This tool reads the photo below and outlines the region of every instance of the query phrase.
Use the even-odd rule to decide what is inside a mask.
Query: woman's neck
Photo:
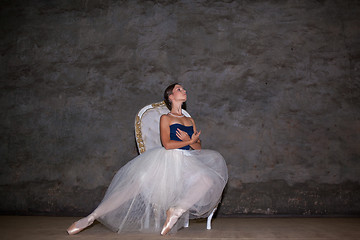
[[[182,115],[182,110],[181,105],[177,105],[173,104],[171,111],[172,114],[178,115]]]

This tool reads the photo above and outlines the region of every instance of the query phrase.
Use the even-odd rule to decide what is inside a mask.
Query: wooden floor
[[[74,221],[79,218],[67,217],[50,217],[28,216],[0,216],[0,239],[5,240],[23,239],[40,240],[58,240],[60,239],[93,240],[145,239],[149,240],[162,239],[200,239],[204,240],[209,239],[245,239],[249,240],[262,239],[268,240],[279,239],[294,239],[298,240],[303,239],[311,240],[338,239],[360,239],[360,218],[215,218],[213,221],[213,230],[206,230],[206,221],[190,221],[190,228],[182,229],[175,234],[171,234],[163,237],[158,234],[119,234],[112,232],[97,222],[89,228],[76,235],[70,236],[66,234],[66,228]]]

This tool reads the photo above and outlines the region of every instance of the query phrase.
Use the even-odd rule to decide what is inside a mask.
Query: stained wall
[[[181,82],[188,91],[187,109],[197,122],[197,127],[202,130],[203,147],[220,151],[228,165],[230,177],[218,215],[359,215],[360,209],[360,6],[358,1],[91,1],[17,1],[1,1],[0,16],[0,73],[1,79],[0,158],[0,213],[8,214],[84,215],[92,211],[101,200],[113,176],[119,168],[138,155],[134,137],[134,119],[138,110],[149,103],[161,101],[163,91],[169,83]]]

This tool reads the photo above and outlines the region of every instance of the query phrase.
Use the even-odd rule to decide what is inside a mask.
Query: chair
[[[145,151],[153,148],[162,146],[160,138],[160,119],[161,115],[166,114],[170,111],[167,108],[164,101],[161,102],[155,103],[146,106],[141,109],[138,113],[135,120],[135,133],[138,150],[140,154],[144,153]],[[207,229],[210,230],[211,228],[211,222],[213,215],[217,208],[215,208],[208,217],[207,220]],[[187,212],[185,216],[185,222],[184,227],[189,227],[189,213]],[[190,117],[189,113],[183,109],[183,114],[188,117]]]

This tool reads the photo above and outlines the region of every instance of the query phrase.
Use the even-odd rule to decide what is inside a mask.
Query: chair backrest
[[[141,154],[147,150],[157,147],[162,147],[160,136],[160,119],[161,115],[166,114],[170,111],[167,108],[164,101],[161,102],[155,103],[146,106],[141,109],[138,113],[135,120],[135,134],[138,150],[140,154]],[[183,113],[185,116],[190,117],[189,113],[183,109]]]

